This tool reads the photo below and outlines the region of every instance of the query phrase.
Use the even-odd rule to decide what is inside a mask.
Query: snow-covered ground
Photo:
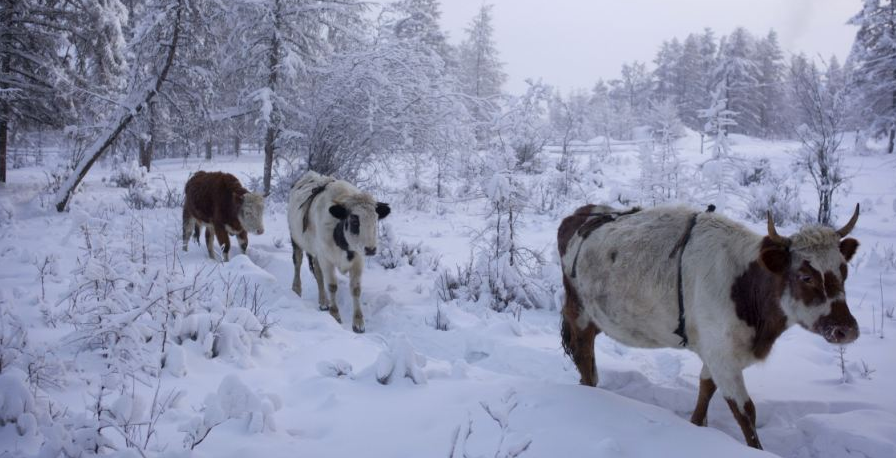
[[[183,456],[370,456],[374,457],[552,456],[763,456],[744,446],[740,431],[720,396],[710,406],[708,429],[687,422],[695,402],[700,362],[684,350],[643,350],[627,348],[602,335],[596,340],[599,389],[578,386],[578,373],[560,349],[558,310],[523,310],[519,316],[494,312],[474,303],[452,303],[442,308],[450,323],[446,332],[433,327],[436,309],[434,258],[449,270],[469,260],[472,233],[483,226],[483,199],[433,199],[423,212],[402,201],[402,172],[386,180],[378,198],[392,201],[393,211],[386,221],[397,241],[422,245],[430,262],[387,269],[368,259],[362,295],[368,332],[359,336],[318,309],[312,274],[303,268],[304,298],[291,291],[293,271],[284,204],[268,203],[264,236],[250,236],[250,251],[224,264],[207,259],[204,248],[191,243],[189,253],[180,252],[180,208],[131,210],[124,203],[125,190],[105,184],[112,169],[93,169],[65,215],[42,207],[39,192],[46,180],[43,168],[13,169],[9,184],[0,189],[0,355],[0,453],[29,456],[63,445],[71,450],[106,439],[124,454]],[[896,320],[892,315],[896,285],[896,158],[884,155],[846,156],[851,179],[849,194],[837,196],[836,221],[845,221],[857,201],[863,208],[854,236],[862,242],[846,286],[850,307],[862,330],[859,340],[845,349],[846,378],[841,372],[839,349],[802,329],[791,329],[780,338],[767,361],[746,370],[747,385],[757,408],[760,438],[767,451],[786,457],[896,457]],[[151,308],[173,297],[195,314],[175,322],[147,321],[143,337],[167,331],[164,368],[143,368],[140,376],[123,372],[133,355],[97,352],[99,332],[126,328],[127,317],[117,317],[97,330],[83,304],[98,294],[95,286],[117,275],[127,280],[101,299],[109,303],[143,296]],[[250,153],[239,158],[157,160],[148,178],[151,187],[181,189],[190,172],[201,169],[230,171],[245,181],[260,171],[261,158]],[[601,202],[638,179],[638,151],[621,148],[602,164],[601,188],[588,181],[580,183],[589,201]],[[560,218],[586,200],[577,198],[545,213],[526,213],[523,242],[557,264],[553,238]],[[776,171],[787,171],[795,145],[736,137],[732,149],[747,158],[769,157]],[[701,161],[698,137],[681,140],[682,158],[691,165]],[[158,338],[146,338],[139,350],[156,363],[162,355]],[[18,327],[27,333],[26,354],[15,353]],[[350,316],[347,288],[341,287],[342,316]],[[801,199],[810,211],[815,195],[804,186]],[[737,204],[720,210],[746,222]],[[765,221],[746,221],[757,231],[764,230]],[[125,436],[140,444],[128,452]],[[393,368],[388,385],[377,382]],[[783,224],[778,230],[785,234],[797,229]],[[111,347],[133,337],[117,336]]]

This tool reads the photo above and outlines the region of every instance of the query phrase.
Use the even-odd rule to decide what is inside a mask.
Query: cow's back
[[[309,252],[313,255],[318,255],[316,238],[323,235],[335,225],[335,220],[327,224],[328,210],[332,197],[333,185],[339,181],[312,171],[308,171],[299,178],[290,191],[288,210],[288,224],[292,239],[304,250]]]
[[[624,344],[642,347],[655,347],[672,346],[680,339],[673,332],[678,324],[677,303],[677,257],[672,253],[694,212],[683,207],[659,207],[621,216],[602,223],[592,230],[583,230],[594,217],[578,222],[579,227],[569,239],[562,261],[564,273],[574,285],[582,301],[584,313],[592,319],[602,331]]]
[[[242,195],[248,192],[241,184],[236,177],[228,173],[198,171],[187,182],[185,186],[184,206],[185,212],[204,223],[211,223],[218,218],[222,224],[231,224],[237,220],[237,210],[234,195]]]

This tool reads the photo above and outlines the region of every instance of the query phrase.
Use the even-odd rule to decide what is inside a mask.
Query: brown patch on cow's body
[[[598,206],[589,204],[576,209],[573,214],[563,219],[558,229],[558,233],[557,237],[558,247],[561,257],[566,254],[568,244],[574,234],[587,220],[593,209]]]
[[[823,275],[824,283],[824,287],[826,295],[830,298],[838,296],[844,292],[843,285],[839,278],[832,272],[828,271]]]
[[[756,430],[756,414],[755,407],[752,400],[748,399],[745,403],[742,410],[733,399],[725,398],[733,415],[741,428],[745,438],[746,444],[751,447],[758,449],[762,449]]]
[[[844,344],[849,343],[857,339],[859,335],[859,330],[857,322],[849,310],[845,300],[836,300],[831,303],[831,309],[830,313],[819,318],[813,327],[812,331],[821,335],[827,340],[832,343]]]
[[[578,324],[582,309],[582,305],[578,293],[566,275],[563,275],[563,283],[566,294],[565,304],[562,310],[561,337],[565,353],[573,360],[580,374],[580,384],[595,387],[598,381],[594,356],[594,341],[600,330],[593,322],[589,322],[582,330]]]
[[[755,330],[751,349],[756,358],[763,359],[768,355],[776,339],[787,329],[787,319],[780,305],[781,298],[785,288],[785,282],[784,277],[772,273],[764,267],[757,261],[752,261],[744,273],[735,279],[731,289],[731,297],[735,304],[737,317]]]
[[[210,239],[209,231],[214,233],[222,247],[226,257],[230,248],[229,231],[240,236],[241,245],[247,246],[248,238],[238,216],[243,197],[249,191],[244,188],[236,177],[228,173],[199,171],[188,180],[185,186],[185,194],[183,212],[185,227],[190,217],[202,224],[212,226],[207,229],[206,239]]]
[[[712,397],[716,391],[717,387],[712,378],[700,379],[699,392],[696,406],[691,418],[692,423],[698,426],[706,426],[707,422],[706,419],[709,405]]]

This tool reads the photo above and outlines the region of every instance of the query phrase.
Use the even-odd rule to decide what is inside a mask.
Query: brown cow
[[[563,220],[557,233],[566,294],[561,331],[563,347],[579,369],[582,385],[597,385],[593,342],[600,331],[625,345],[644,348],[686,348],[696,353],[703,362],[698,400],[691,422],[705,426],[708,403],[718,387],[743,432],[748,446],[762,448],[756,430],[756,409],[746,390],[742,370],[767,357],[776,339],[790,326],[798,325],[835,344],[847,344],[859,338],[858,324],[848,309],[844,287],[849,263],[859,244],[848,236],[860,216],[858,204],[850,221],[839,229],[809,225],[787,238],[778,234],[769,213],[766,235],[757,234],[712,210],[701,212],[682,207],[660,207],[644,210],[619,211],[605,206],[588,205]]]
[[[187,252],[190,235],[199,243],[200,225],[206,228],[206,241],[209,257],[216,260],[213,248],[213,231],[223,249],[223,261],[229,261],[230,242],[229,235],[237,235],[241,249],[246,252],[248,245],[248,230],[261,235],[264,231],[263,220],[264,204],[263,195],[256,193],[252,193],[245,189],[236,177],[228,173],[198,171],[186,182],[183,212],[183,250]]]

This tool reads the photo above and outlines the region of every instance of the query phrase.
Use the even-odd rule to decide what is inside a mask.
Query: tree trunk
[[[276,130],[272,125],[267,129],[264,147],[264,160],[263,183],[263,193],[265,196],[269,195],[271,190],[272,168],[274,153],[274,142],[276,138]]]
[[[212,142],[210,139],[205,141],[205,159],[207,160],[211,160],[212,158]]]
[[[176,5],[172,36],[167,57],[153,87],[146,92],[141,103],[130,109],[123,109],[116,126],[107,128],[105,133],[98,138],[91,146],[84,157],[78,164],[60,188],[55,198],[57,212],[64,212],[75,190],[92,166],[113,143],[142,109],[149,104],[161,88],[173,63],[179,39],[183,5],[183,0],[178,0]],[[122,100],[127,100],[131,98],[130,94]]]
[[[894,142],[896,142],[896,128],[891,128],[889,133],[888,152],[891,155],[894,151]]]
[[[5,114],[0,115],[0,131],[0,183],[7,183],[7,159],[8,137],[8,122],[6,121]]]
[[[233,142],[234,151],[234,155],[238,158],[240,154],[241,144],[241,139],[239,135],[234,135]]]

